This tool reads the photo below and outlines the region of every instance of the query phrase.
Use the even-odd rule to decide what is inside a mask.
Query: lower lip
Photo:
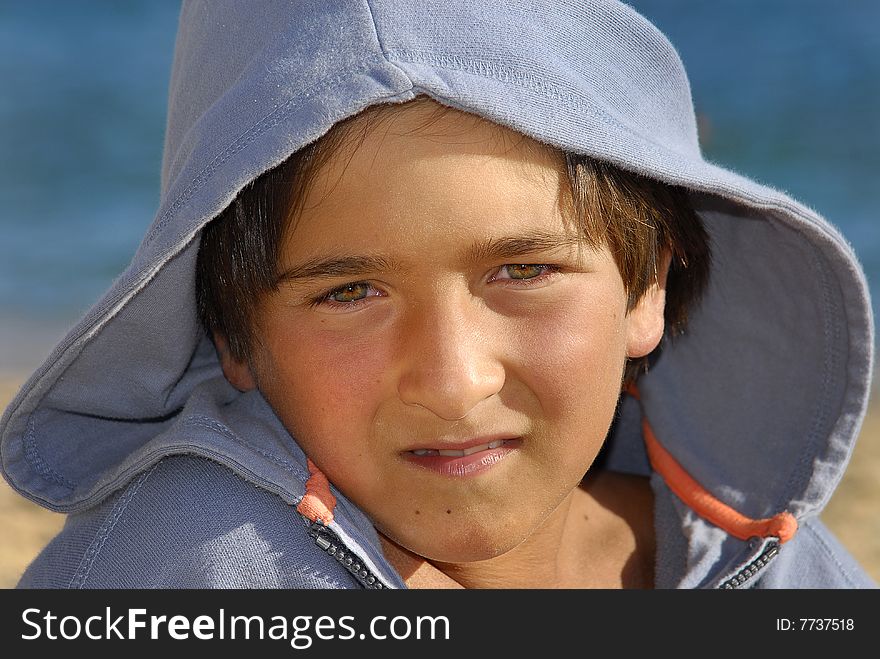
[[[516,439],[514,440],[506,440],[502,446],[477,452],[472,454],[463,456],[419,455],[409,452],[405,454],[406,459],[413,464],[446,477],[461,478],[479,475],[488,471],[519,448],[522,440]]]

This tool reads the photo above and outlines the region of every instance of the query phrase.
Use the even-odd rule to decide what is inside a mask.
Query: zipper
[[[721,584],[718,589],[736,589],[741,587],[751,579],[771,561],[780,552],[780,543],[776,541],[771,541],[765,548],[759,556],[745,566],[732,577]]]
[[[337,561],[367,589],[387,589],[381,580],[365,567],[362,559],[348,549],[336,534],[319,521],[310,523],[309,535],[313,537],[317,546]],[[750,580],[770,562],[780,552],[780,543],[772,540],[765,548],[759,556],[745,566],[733,576],[717,587],[720,589],[736,589],[741,587]]]
[[[378,577],[365,567],[364,561],[348,549],[335,533],[328,529],[321,521],[313,521],[309,528],[309,535],[313,537],[318,547],[332,557],[350,573],[367,589],[385,589],[386,587]]]

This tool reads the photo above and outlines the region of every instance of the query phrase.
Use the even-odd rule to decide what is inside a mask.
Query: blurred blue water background
[[[32,369],[63,333],[100,295],[127,264],[158,206],[160,166],[168,82],[179,5],[169,0],[88,1],[0,0],[0,370]],[[794,195],[836,224],[853,244],[865,268],[875,299],[880,296],[880,100],[880,3],[873,0],[634,0],[631,4],[653,21],[676,45],[689,71],[706,157]]]

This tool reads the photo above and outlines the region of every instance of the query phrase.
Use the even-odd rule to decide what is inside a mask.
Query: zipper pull
[[[322,521],[313,521],[309,528],[309,535],[314,538],[317,545],[324,551],[325,551],[333,544],[329,538],[329,533],[324,525]]]
[[[322,521],[318,520],[312,522],[309,527],[309,535],[314,538],[317,546],[333,558],[345,569],[357,578],[361,584],[370,589],[384,589],[385,585],[371,572],[366,568],[358,557],[347,549],[334,532],[327,528]]]

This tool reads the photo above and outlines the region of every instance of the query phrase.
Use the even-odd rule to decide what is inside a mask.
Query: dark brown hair
[[[593,246],[608,244],[621,274],[631,310],[657,278],[657,268],[666,249],[672,256],[666,287],[666,337],[683,333],[690,308],[697,302],[708,280],[710,254],[709,239],[685,189],[655,181],[583,155],[563,153],[568,185],[560,198],[567,215],[573,219],[586,243]],[[392,114],[395,106],[378,106],[367,111],[367,120],[355,122],[356,117],[336,125],[329,133],[250,182],[224,211],[203,229],[197,262],[196,283],[198,314],[207,331],[220,333],[226,338],[232,358],[247,361],[255,339],[254,315],[262,297],[277,288],[277,266],[283,237],[299,211],[313,175],[338,147],[349,144],[353,127],[359,127],[361,139],[369,129]],[[648,365],[647,357],[628,362],[623,382],[633,381]],[[450,109],[440,106],[425,125]]]
[[[671,337],[684,333],[689,311],[699,300],[708,282],[711,255],[709,237],[693,208],[686,189],[656,181],[586,156],[566,153],[566,166],[571,192],[571,210],[587,242],[594,245],[607,244],[612,252],[627,291],[627,309],[632,310],[657,278],[660,259],[667,250],[671,256],[667,280],[664,318],[666,327],[664,336]],[[640,372],[647,370],[649,358],[630,359],[625,370],[624,384],[634,381]]]

